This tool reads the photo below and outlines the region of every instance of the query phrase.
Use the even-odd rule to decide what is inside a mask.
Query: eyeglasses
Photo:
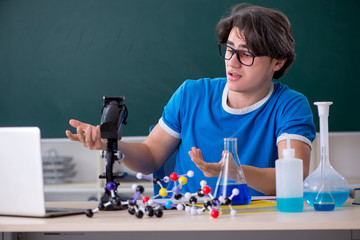
[[[251,52],[243,50],[238,50],[234,49],[226,44],[220,43],[218,43],[219,51],[221,57],[226,60],[230,60],[233,56],[235,54],[236,54],[238,61],[242,64],[246,66],[252,66],[254,61],[255,56],[256,57],[265,56],[265,54],[255,54]]]

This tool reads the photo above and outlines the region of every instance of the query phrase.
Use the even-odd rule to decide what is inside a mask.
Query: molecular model
[[[115,209],[119,209],[122,206],[128,206],[128,210],[129,214],[134,215],[138,218],[142,218],[145,212],[150,217],[154,216],[154,215],[158,217],[162,217],[163,213],[163,206],[159,204],[152,202],[149,197],[144,197],[143,195],[142,201],[144,206],[139,207],[137,203],[139,196],[141,196],[144,191],[144,187],[140,185],[132,184],[132,188],[135,192],[132,199],[125,201],[121,201],[119,197],[117,196],[116,191],[116,185],[112,181],[106,184],[106,189],[110,191],[111,195],[108,202],[104,203],[100,203],[97,208],[93,209],[94,210],[89,209],[85,212],[88,217],[92,217],[94,214],[96,212],[104,210],[107,206],[112,205]]]
[[[128,201],[128,212],[132,215],[134,215],[139,218],[143,218],[144,212],[146,212],[150,218],[154,215],[157,217],[162,217],[163,213],[163,208],[161,204],[158,204],[152,201],[149,197],[141,195],[144,191],[144,190],[143,186],[134,184],[133,185],[132,187],[134,191],[135,189],[135,193],[132,199]],[[144,205],[143,207],[139,207],[137,203],[137,201],[140,196],[142,197],[142,202]]]
[[[213,218],[217,218],[219,214],[219,206],[222,204],[228,206],[230,209],[230,214],[231,216],[235,216],[237,212],[233,209],[231,205],[233,197],[239,194],[239,190],[237,189],[233,189],[232,193],[233,194],[229,197],[220,196],[219,198],[215,198],[211,193],[211,189],[208,185],[207,187],[207,183],[204,179],[200,184],[202,188],[195,193],[192,194],[188,192],[185,194],[185,198],[188,199],[188,200],[191,205],[186,207],[186,211],[191,213],[192,214],[201,214],[207,210],[208,210],[210,214]],[[197,197],[203,198],[204,202],[203,207],[197,207],[196,204],[198,200]]]
[[[181,192],[182,188],[187,182],[187,177],[194,177],[194,171],[189,171],[185,174],[180,175],[174,172],[167,176],[161,179],[158,177],[153,178],[142,174],[143,173],[137,173],[136,177],[139,179],[143,179],[151,181],[155,184],[161,186],[158,194],[151,198],[143,195],[144,191],[144,186],[133,184],[132,188],[135,192],[132,198],[126,201],[121,201],[116,192],[117,185],[111,182],[107,183],[106,188],[112,194],[107,203],[100,203],[98,207],[93,210],[89,209],[85,212],[88,217],[92,217],[95,212],[104,210],[107,206],[112,205],[115,209],[119,209],[120,207],[127,206],[129,214],[134,215],[138,218],[142,218],[145,213],[150,217],[154,216],[158,217],[162,217],[164,208],[167,209],[171,209],[175,208],[180,211],[184,210],[194,215],[208,211],[213,218],[217,218],[219,214],[219,208],[221,204],[224,205],[229,206],[231,216],[235,216],[236,212],[231,205],[233,197],[239,194],[239,189],[233,189],[231,197],[220,196],[218,199],[211,194],[211,189],[205,180],[200,181],[201,189],[194,193],[188,192],[184,194]],[[166,189],[162,183],[167,184],[171,181],[174,183],[174,187],[170,190]],[[155,200],[158,197],[169,197],[169,199],[164,202]],[[203,207],[196,206],[199,198],[204,201]],[[175,199],[178,203],[177,204],[173,203]],[[142,202],[141,206],[138,205]],[[190,205],[186,204],[187,201]]]
[[[143,179],[152,181],[155,184],[160,186],[160,188],[159,193],[151,199],[155,199],[160,196],[162,197],[166,197],[170,195],[170,199],[165,202],[166,203],[156,202],[154,200],[150,201],[159,205],[163,205],[166,209],[170,209],[175,208],[179,210],[183,210],[186,206],[186,204],[180,199],[183,199],[183,195],[181,192],[182,186],[186,184],[187,182],[187,177],[191,177],[190,178],[194,176],[194,172],[193,171],[189,171],[185,174],[179,175],[178,174],[174,172],[170,174],[170,177],[166,176],[162,179],[158,177],[153,178],[146,176],[144,176],[141,172],[136,175],[138,179]],[[168,183],[171,181],[170,180],[174,183],[174,187],[170,190],[166,189],[161,183],[161,182]],[[180,203],[176,204],[173,203],[174,198],[176,200],[180,200]]]
[[[235,216],[237,212],[233,209],[231,205],[233,197],[239,194],[239,190],[234,188],[230,197],[219,196],[219,198],[215,198],[211,193],[211,187],[206,184],[208,183],[204,180],[200,182],[201,189],[194,193],[190,193],[188,192],[183,195],[181,192],[181,187],[187,183],[187,177],[194,177],[194,171],[188,171],[187,174],[179,175],[176,173],[171,173],[169,177],[165,177],[162,179],[156,177],[154,178],[144,176],[140,173],[136,174],[138,179],[144,179],[152,181],[155,184],[161,185],[160,186],[159,194],[153,197],[155,198],[159,196],[166,197],[171,193],[171,198],[164,203],[155,202],[158,204],[163,206],[167,209],[175,208],[178,210],[184,210],[193,214],[201,214],[207,210],[213,218],[217,218],[219,214],[219,208],[221,204],[228,206],[230,209],[230,215]],[[174,182],[174,186],[171,190],[167,190],[161,183],[162,182],[168,183],[170,180]],[[204,203],[203,207],[196,206],[198,198],[203,199]],[[176,204],[173,203],[173,199],[180,200],[180,203]],[[192,205],[189,206],[183,202],[188,202]]]

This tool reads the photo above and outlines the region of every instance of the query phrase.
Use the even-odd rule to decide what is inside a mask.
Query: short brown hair
[[[277,59],[287,59],[283,67],[279,70],[275,72],[273,78],[278,79],[283,76],[285,72],[290,66],[295,58],[294,41],[292,34],[291,24],[286,16],[282,12],[275,10],[259,6],[247,4],[238,4],[232,8],[230,16],[220,20],[216,27],[217,36],[220,43],[226,43],[228,39],[229,34],[233,27],[238,27],[243,34],[248,48],[251,51],[256,54],[262,54]]]

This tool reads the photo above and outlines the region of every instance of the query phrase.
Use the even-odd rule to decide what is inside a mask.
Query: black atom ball
[[[91,209],[87,209],[85,212],[86,216],[88,217],[92,217],[94,214],[92,210]]]

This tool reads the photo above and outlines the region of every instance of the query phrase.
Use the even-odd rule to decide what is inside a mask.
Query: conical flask
[[[339,207],[342,206],[349,196],[350,190],[349,185],[345,178],[336,171],[331,165],[329,159],[329,152],[328,129],[328,125],[329,107],[333,102],[316,102],[313,104],[317,105],[320,121],[320,163],[318,167],[305,179],[304,184],[304,199],[310,206],[314,206],[314,202],[320,191],[322,191],[321,187],[323,185],[326,187],[327,191],[331,193],[331,195],[335,202],[335,207]],[[326,173],[326,177],[322,175]],[[323,184],[321,183],[323,178]]]
[[[239,159],[237,152],[237,138],[224,138],[224,150],[222,158],[222,168],[218,178],[216,186],[214,195],[217,197],[231,198],[232,202],[232,205],[242,205],[249,204],[251,200],[246,181]],[[237,195],[233,194],[239,192]]]

